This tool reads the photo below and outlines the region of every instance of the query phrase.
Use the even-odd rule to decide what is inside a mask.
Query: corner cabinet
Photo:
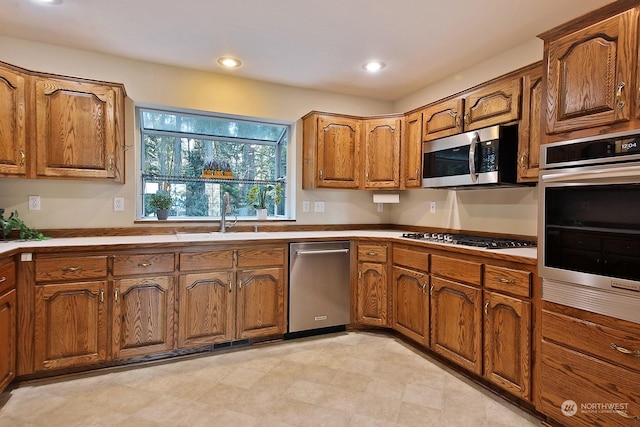
[[[303,188],[347,188],[356,189],[360,187],[361,164],[361,129],[360,118],[315,113],[311,113],[303,118]]]
[[[357,243],[357,279],[355,293],[356,308],[355,313],[355,323],[377,326],[389,326],[390,318],[390,311],[388,305],[390,300],[389,295],[387,272],[387,260],[388,248],[385,244],[365,243]]]
[[[24,177],[26,173],[26,143],[27,139],[26,130],[26,101],[25,76],[19,71],[4,66],[0,62],[0,97],[1,101],[0,106],[0,176],[15,176]]]
[[[1,393],[14,378],[16,374],[17,322],[16,275],[14,258],[0,261],[0,391]]]
[[[593,129],[579,134],[583,136],[607,132],[599,128],[620,123],[628,123],[617,130],[624,130],[634,115],[637,102],[637,73],[636,64],[638,53],[638,9],[634,8],[620,13],[586,27],[577,22],[566,26],[571,32],[561,28],[550,31],[540,36],[545,41],[546,97],[546,133],[551,135],[546,142],[566,139],[566,135],[556,135],[583,129]]]
[[[124,100],[126,95],[124,85],[34,72],[0,62],[0,94],[10,102],[3,102],[0,108],[4,120],[0,120],[0,175],[39,178],[98,179],[124,183]]]

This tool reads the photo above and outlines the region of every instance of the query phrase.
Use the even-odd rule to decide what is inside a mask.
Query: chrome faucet
[[[225,192],[222,197],[221,217],[220,224],[220,232],[224,234],[227,230],[227,227],[230,228],[236,225],[237,221],[237,214],[235,220],[233,224],[229,225],[226,224],[226,215],[232,213],[232,209],[230,200],[230,196],[228,192]]]

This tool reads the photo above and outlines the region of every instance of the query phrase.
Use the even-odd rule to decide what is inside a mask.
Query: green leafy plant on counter
[[[251,187],[247,193],[247,199],[255,209],[265,209],[270,196],[274,200],[275,204],[279,204],[282,197],[282,187],[280,183],[274,185],[259,185],[257,184]]]
[[[50,238],[41,233],[27,226],[19,217],[17,210],[11,213],[8,218],[4,218],[4,209],[0,209],[0,233],[3,239],[8,239],[10,234],[15,230],[19,230],[19,238],[23,240],[42,240]]]

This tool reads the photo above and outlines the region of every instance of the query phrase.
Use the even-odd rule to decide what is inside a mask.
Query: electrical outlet
[[[40,196],[35,195],[33,196],[28,196],[28,210],[41,210],[41,205]]]
[[[113,210],[116,211],[124,211],[124,198],[122,197],[114,197],[113,200]]]
[[[315,201],[314,204],[314,211],[317,212],[324,212],[325,210],[325,202],[323,201]]]
[[[377,206],[377,211],[379,212],[383,212],[384,206],[384,204],[382,203],[378,203]]]
[[[302,211],[305,212],[309,212],[310,210],[310,202],[308,200],[304,200],[302,206]]]
[[[430,204],[430,212],[431,214],[435,214],[436,213],[437,203],[434,201],[433,200]]]

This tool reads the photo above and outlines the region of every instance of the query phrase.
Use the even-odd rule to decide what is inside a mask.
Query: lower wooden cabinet
[[[494,292],[485,291],[484,316],[484,375],[487,379],[513,394],[524,399],[530,399],[531,363],[531,302]]]
[[[16,368],[16,342],[17,338],[16,319],[17,314],[16,309],[16,292],[14,288],[6,292],[0,292],[0,393],[14,379]]]
[[[285,293],[284,272],[282,267],[274,267],[259,269],[238,271],[236,306],[237,317],[236,322],[236,338],[241,339],[248,339],[282,334],[286,333],[285,318]]]
[[[429,346],[429,278],[428,274],[420,271],[394,266],[393,269],[393,328],[397,331],[406,336],[425,346]]]
[[[131,357],[171,350],[174,348],[174,303],[175,297],[173,276],[156,276],[115,280],[113,296],[112,335],[112,355],[114,359]]]
[[[482,375],[482,290],[476,287],[435,277],[431,278],[431,348],[438,353],[478,375]]]
[[[35,332],[34,367],[36,371],[97,363],[108,359],[107,337],[109,321],[106,302],[108,287],[107,281],[88,281],[86,282],[75,282],[37,285],[35,291]]]
[[[390,320],[388,307],[389,299],[387,269],[387,246],[376,244],[359,244],[357,249],[358,257],[358,273],[355,293],[356,305],[356,322],[363,324],[377,326],[390,326]]]

